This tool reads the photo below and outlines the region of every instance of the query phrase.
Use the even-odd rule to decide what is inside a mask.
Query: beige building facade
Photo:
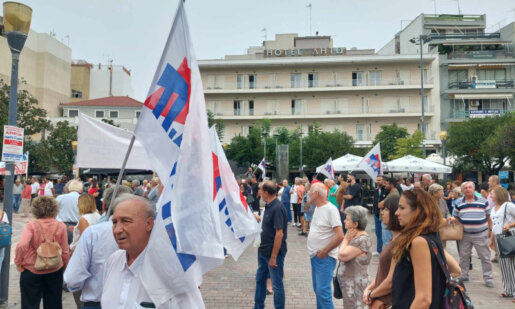
[[[216,117],[224,120],[226,128],[223,142],[228,143],[234,136],[248,134],[249,127],[266,118],[271,119],[272,129],[283,126],[293,130],[299,128],[306,132],[317,122],[325,131],[340,130],[353,137],[357,146],[370,146],[381,126],[395,123],[406,128],[411,133],[420,127],[421,107],[419,57],[415,55],[376,55],[373,50],[348,50],[342,47],[333,47],[331,38],[327,36],[313,37],[299,37],[295,34],[276,35],[276,41],[265,41],[261,47],[251,47],[246,55],[227,56],[221,60],[199,60],[207,107]],[[438,70],[437,58],[427,54],[424,59],[426,142],[429,148],[438,144],[439,121],[438,74],[432,74]]]
[[[28,90],[38,101],[39,106],[46,109],[49,117],[55,117],[61,114],[59,103],[70,101],[71,53],[71,49],[60,41],[45,33],[41,33],[31,30],[20,56],[19,73],[20,80],[25,80],[27,84],[19,83],[19,88]],[[11,54],[3,29],[3,25],[0,24],[0,79],[2,79],[8,84],[10,84],[11,69]]]

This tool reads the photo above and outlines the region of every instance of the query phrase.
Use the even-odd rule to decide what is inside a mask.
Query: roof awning
[[[505,93],[499,94],[500,93],[490,94],[486,94],[482,93],[484,94],[454,94],[454,98],[457,99],[511,99],[513,98],[513,94],[509,93]],[[452,95],[449,96],[452,98]]]

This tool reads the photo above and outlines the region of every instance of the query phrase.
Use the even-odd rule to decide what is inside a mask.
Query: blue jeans
[[[392,237],[392,232],[386,229],[386,225],[383,223],[381,223],[382,231],[382,241],[384,246],[386,247],[389,243]]]
[[[288,221],[290,224],[292,221],[292,216],[290,203],[283,203],[283,204],[286,209]]]
[[[316,295],[317,309],[334,309],[334,305],[332,299],[332,284],[333,272],[336,265],[336,260],[329,256],[323,259],[321,259],[316,256],[314,256],[311,260],[312,278],[313,288]]]
[[[270,276],[273,288],[274,306],[277,309],[285,309],[285,294],[283,282],[283,271],[285,254],[279,253],[276,260],[277,264],[276,268],[269,267],[269,263],[270,257],[265,257],[258,251],[258,268],[256,274],[256,279],[255,302],[254,309],[261,309],[265,308],[266,290],[266,282]]]
[[[0,248],[0,275],[2,271],[3,262],[5,254],[5,248]]]
[[[382,251],[383,244],[382,233],[382,229],[383,229],[381,220],[374,215],[375,228],[375,232],[377,241],[376,250],[379,253],[383,252]]]
[[[21,203],[21,194],[14,194],[13,197],[13,211],[17,213],[20,207]]]

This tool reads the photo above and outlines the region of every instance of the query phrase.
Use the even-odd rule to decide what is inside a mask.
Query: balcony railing
[[[450,52],[447,56],[448,59],[463,59],[461,58],[470,59],[497,59],[514,58],[514,53],[509,51],[501,50],[484,50],[482,51],[458,51]]]
[[[514,84],[515,84],[514,80],[490,80],[486,81],[480,81],[472,82],[474,81],[456,82],[452,82],[448,84],[448,89],[474,89],[497,88],[514,88]]]
[[[292,81],[261,82],[259,81],[253,83],[252,86],[243,87],[235,82],[233,83],[226,83],[218,85],[205,84],[205,90],[239,90],[274,89],[308,89],[313,88],[317,89],[347,87],[372,87],[405,86],[420,87],[420,79],[370,79],[366,80],[356,79],[342,79],[340,80],[314,80]],[[425,84],[433,84],[433,78],[423,80]]]
[[[503,115],[507,113],[513,112],[513,110],[503,109],[490,109],[486,110],[477,110],[470,112],[472,111],[460,110],[452,110],[450,114],[450,118],[453,119],[480,118],[496,116],[500,116]]]

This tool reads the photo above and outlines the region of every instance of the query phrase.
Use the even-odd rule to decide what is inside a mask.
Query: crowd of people
[[[515,258],[500,255],[496,236],[515,229],[515,196],[500,185],[498,177],[494,175],[477,190],[473,182],[449,182],[442,186],[429,175],[423,175],[420,181],[378,176],[370,197],[372,217],[366,207],[364,188],[352,173],[339,175],[337,179],[295,178],[292,184],[286,179],[280,182],[266,180],[259,182],[255,175],[238,180],[241,192],[261,226],[255,282],[254,308],[264,308],[266,296],[272,295],[275,308],[285,308],[284,270],[288,233],[297,232],[306,238],[306,255],[310,258],[313,290],[316,296],[316,308],[334,308],[333,293],[340,291],[344,308],[442,308],[447,276],[438,268],[438,260],[444,260],[452,276],[463,282],[470,280],[472,247],[476,249],[481,261],[483,279],[486,287],[498,289],[500,297],[509,298],[515,303]],[[156,204],[163,187],[156,177],[149,180],[122,181],[114,198],[114,181],[90,179],[60,179],[54,184],[48,179],[16,180],[14,194],[14,211],[25,217],[31,213],[34,219],[26,225],[16,246],[14,261],[20,274],[21,308],[39,308],[42,299],[44,308],[62,308],[62,290],[73,293],[77,308],[127,308],[134,305],[153,306],[138,277],[144,251],[152,230]],[[457,243],[459,257],[456,261],[446,250],[446,242],[439,239],[442,227],[458,224],[463,225],[463,236]],[[497,261],[499,266],[504,287],[494,287],[492,266]],[[158,308],[180,307],[192,295],[183,295]],[[369,264],[374,257],[379,259],[377,273],[369,273]],[[374,220],[374,229],[367,228],[371,216]],[[376,247],[372,248],[373,238],[369,230],[374,230]],[[0,220],[6,222],[7,216],[1,211]]]
[[[323,182],[317,179],[295,178],[291,186],[286,179],[281,182],[265,180],[258,184],[255,176],[238,180],[242,194],[253,208],[256,219],[262,223],[261,241],[258,251],[258,264],[254,304],[255,309],[264,308],[266,295],[273,294],[275,308],[285,308],[284,277],[284,262],[287,252],[287,242],[288,226],[298,227],[301,236],[307,236],[307,254],[310,258],[313,289],[316,295],[317,308],[333,308],[333,287],[342,292],[343,308],[444,308],[447,277],[438,265],[443,260],[450,275],[463,285],[469,280],[469,274],[472,269],[471,259],[472,247],[476,249],[482,264],[482,273],[485,287],[498,289],[500,297],[509,298],[515,304],[515,257],[501,257],[495,237],[509,230],[515,231],[515,192],[507,190],[500,185],[498,176],[493,175],[477,192],[473,181],[451,181],[442,186],[428,174],[423,175],[420,181],[379,176],[371,197],[376,241],[375,252],[371,247],[372,240],[367,231],[369,212],[363,205],[363,187],[356,180],[356,174],[340,174],[337,181],[326,178]],[[463,235],[457,242],[459,256],[457,260],[446,251],[446,242],[440,239],[440,232],[444,227],[458,225],[463,227]],[[494,287],[492,264],[498,260],[504,287]],[[380,258],[376,275],[368,273],[368,267],[373,256]],[[260,208],[260,198],[265,206]]]

